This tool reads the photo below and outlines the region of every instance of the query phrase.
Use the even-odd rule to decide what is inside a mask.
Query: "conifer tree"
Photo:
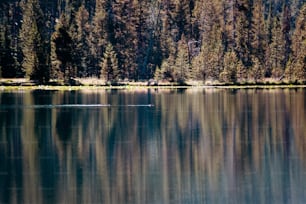
[[[147,79],[152,77],[153,69],[154,66],[153,63],[155,57],[152,57],[152,54],[159,54],[156,52],[154,53],[156,44],[153,42],[156,40],[156,36],[158,29],[157,29],[160,19],[160,1],[153,1],[133,0],[133,10],[135,10],[135,16],[134,21],[135,27],[137,48],[136,53],[136,62],[138,66],[138,77],[142,79]]]
[[[100,60],[102,57],[108,40],[111,40],[112,32],[110,28],[112,24],[110,21],[110,16],[112,12],[111,6],[109,4],[107,0],[96,0],[95,5],[95,10],[94,15],[92,21],[92,31],[90,34],[90,52],[93,58],[92,59],[90,64],[91,68],[88,71],[88,75],[91,76],[99,76],[99,69],[101,61]]]
[[[139,73],[137,61],[134,59],[137,59],[137,35],[135,23],[135,8],[132,1],[124,0],[119,2],[119,1],[112,4],[113,19],[112,22],[113,36],[111,37],[111,41],[114,47],[117,52],[118,58],[118,62],[121,72],[122,77],[124,78],[136,80],[138,79],[138,75]]]
[[[174,18],[175,14],[175,6],[172,1],[168,0],[166,1],[161,2],[161,7],[164,7],[163,8],[160,15],[161,15],[161,32],[160,36],[161,46],[162,55],[163,59],[168,59],[169,63],[170,67],[174,61],[174,59],[173,59],[176,54],[177,49],[176,44],[179,38],[178,37],[178,29],[176,25],[175,24]]]
[[[175,80],[181,83],[183,83],[188,79],[190,78],[190,63],[189,58],[188,47],[186,39],[184,35],[183,35],[181,40],[178,43],[178,53],[175,62],[174,72]]]
[[[222,32],[220,16],[218,15],[221,11],[221,6],[218,2],[208,1],[204,1],[200,3],[202,4],[197,4],[197,10],[196,17],[201,20],[199,23],[199,27],[201,31],[202,35],[202,41],[201,50],[198,56],[194,58],[193,63],[193,70],[197,68],[200,77],[201,75],[205,81],[207,79],[214,80],[218,79],[222,66],[223,51],[222,36]]]
[[[261,64],[264,64],[265,58],[265,52],[267,48],[267,36],[265,23],[264,8],[263,1],[261,0],[255,0],[253,1],[252,14],[251,28],[250,37],[250,42],[252,49],[250,50],[252,55],[257,57],[260,60]]]
[[[72,78],[76,76],[76,72],[75,67],[72,66],[72,39],[68,32],[69,30],[67,20],[64,14],[63,13],[57,23],[55,32],[52,34],[51,41],[51,48],[52,72],[52,76],[58,79],[66,81],[65,82],[65,83],[69,83]]]
[[[161,68],[159,67],[158,67],[155,69],[154,78],[156,81],[163,80],[164,79],[164,75]]]
[[[143,43],[146,45],[145,50],[145,54],[144,58],[143,63],[144,70],[147,72],[145,78],[149,78],[153,77],[153,74],[156,68],[156,67],[160,67],[163,55],[161,49],[162,45],[161,44],[161,22],[162,24],[161,17],[161,0],[157,0],[159,1],[152,1],[145,4],[147,8],[146,9],[145,16],[146,18],[144,23],[146,24],[145,28],[146,32],[144,32],[144,35],[147,43]]]
[[[224,82],[236,82],[237,80],[237,65],[240,63],[238,58],[237,57],[235,52],[233,51],[228,51],[230,52],[226,52],[224,58],[224,65],[223,70],[220,74],[220,80]]]
[[[160,79],[164,79],[171,82],[175,80],[175,74],[174,70],[175,68],[174,63],[175,63],[173,58],[171,57],[168,57],[170,58],[164,60],[161,65],[160,70],[159,72],[157,69],[156,74],[157,75],[161,76],[160,77]],[[173,59],[173,62],[172,60]]]
[[[284,66],[286,66],[286,64],[288,61],[292,50],[291,49],[291,36],[290,32],[291,28],[291,8],[289,2],[285,1],[283,4],[282,19],[282,30],[285,42],[284,40]]]
[[[292,39],[292,51],[293,51],[291,59],[290,59],[286,69],[286,77],[290,80],[292,81],[299,80],[305,81],[306,79],[306,36],[306,4],[304,4],[300,10],[299,14],[296,20],[295,30]]]
[[[256,82],[264,77],[265,71],[263,68],[263,65],[258,57],[252,56],[252,66],[250,70],[249,71],[248,75],[249,75],[248,79],[252,79]]]
[[[193,0],[173,0],[173,2],[175,6],[174,20],[178,29],[178,34],[179,38],[183,35],[189,39],[192,37],[192,25],[191,21],[192,17],[192,13],[191,13],[193,8],[194,2]]]
[[[234,48],[235,47],[236,27],[236,8],[235,0],[223,0],[222,3],[222,10],[223,20],[222,18],[223,23],[222,24],[223,36],[224,50],[226,51]]]
[[[18,37],[20,28],[19,24],[21,16],[21,13],[19,7],[11,2],[6,4],[5,2],[0,4],[0,65],[2,68],[2,77],[6,78],[21,77],[24,75],[21,69],[20,62],[20,57],[21,55],[19,39]]]
[[[49,72],[47,64],[47,54],[44,49],[44,37],[42,33],[41,27],[43,23],[43,15],[38,0],[28,0],[23,2],[23,21],[20,33],[21,43],[22,41],[22,47],[23,59],[22,66],[26,74],[30,79],[37,80],[41,83],[46,83],[49,79]]]
[[[193,58],[192,57],[191,66],[191,79],[196,80],[205,80],[206,78],[206,74],[204,70],[204,64],[205,62],[202,56],[200,55],[198,55]]]
[[[16,75],[16,62],[14,57],[12,54],[12,49],[11,45],[12,37],[10,34],[8,25],[7,17],[3,17],[1,20],[0,29],[0,59],[1,73],[1,77],[9,78],[17,76]]]
[[[71,27],[70,25],[70,31],[73,43],[73,64],[77,69],[77,76],[81,77],[86,76],[89,72],[88,68],[90,65],[90,48],[89,35],[91,27],[90,28],[89,19],[89,14],[84,5],[82,5],[78,10],[75,15],[74,21],[73,22]]]
[[[275,17],[273,22],[271,43],[270,43],[266,52],[266,67],[267,71],[265,72],[270,72],[271,69],[271,73],[274,78],[279,78],[283,75],[285,67],[286,62],[285,59],[285,40],[284,35],[282,31],[282,28],[280,20],[278,17]]]
[[[102,60],[101,67],[101,78],[108,82],[114,82],[118,80],[119,78],[119,74],[118,61],[117,56],[114,50],[113,51],[113,47],[109,42],[106,47],[104,55]]]
[[[246,67],[252,66],[251,65],[251,52],[252,50],[250,42],[250,38],[249,38],[251,30],[251,2],[253,1],[243,0],[237,0],[235,3],[235,20],[236,18],[235,25],[235,40],[234,45],[235,53],[236,51],[238,57],[243,63]]]
[[[223,51],[221,41],[221,37],[220,32],[216,31],[216,35],[209,41],[205,41],[203,36],[201,51],[200,54],[196,57],[194,58],[193,63],[193,70],[195,67],[199,67],[200,76],[202,76],[204,80],[207,79],[215,80],[219,78],[219,76],[222,66]],[[216,29],[216,27],[212,28]]]
[[[176,13],[176,7],[175,3],[171,0],[166,0],[168,1],[162,1],[161,3],[161,7],[163,8],[160,15],[161,15],[161,27],[160,36],[161,46],[162,58],[163,58],[160,69],[161,69],[162,75],[164,80],[165,79],[169,81],[173,81],[177,80],[175,72],[176,68],[176,60],[178,52],[178,42],[180,38],[179,34],[179,30],[176,23],[175,19]]]

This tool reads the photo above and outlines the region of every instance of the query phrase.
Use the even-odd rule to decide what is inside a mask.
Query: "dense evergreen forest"
[[[43,84],[51,80],[68,81],[72,78],[98,77],[107,81],[130,80],[147,80],[153,78],[160,80],[179,82],[190,80],[233,82],[261,81],[265,79],[281,80],[285,79],[293,82],[306,80],[306,3],[302,0],[220,0],[216,1],[204,0],[67,0],[1,0],[0,7],[0,78],[15,78],[26,77]]]

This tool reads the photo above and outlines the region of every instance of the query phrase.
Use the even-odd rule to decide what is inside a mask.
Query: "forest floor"
[[[0,90],[5,90],[22,89],[20,90],[28,89],[65,90],[92,89],[115,89],[138,88],[188,88],[192,87],[203,88],[306,88],[306,82],[291,82],[284,80],[280,80],[266,79],[259,82],[251,81],[235,83],[222,83],[218,81],[187,81],[183,83],[172,82],[166,81],[157,81],[153,80],[143,81],[123,81],[115,83],[106,83],[103,80],[95,78],[82,78],[74,79],[72,82],[73,85],[65,85],[64,83],[55,81],[50,81],[50,83],[44,85],[40,85],[34,82],[24,78],[5,79],[1,78],[0,81]]]

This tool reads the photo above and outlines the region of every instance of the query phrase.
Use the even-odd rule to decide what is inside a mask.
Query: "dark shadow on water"
[[[77,118],[74,118],[71,110],[67,110],[63,109],[63,111],[59,111],[56,122],[56,128],[59,139],[64,143],[67,143],[71,138],[72,131],[73,121]]]

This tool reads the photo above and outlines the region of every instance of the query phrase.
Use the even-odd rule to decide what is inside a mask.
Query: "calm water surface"
[[[0,203],[134,203],[185,203],[306,203],[306,89],[242,90],[191,89],[183,90],[144,90],[137,91],[118,90],[108,91],[28,91],[0,92]]]

